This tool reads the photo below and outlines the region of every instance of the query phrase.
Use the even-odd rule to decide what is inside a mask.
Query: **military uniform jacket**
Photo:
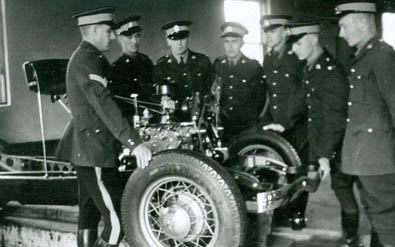
[[[392,47],[382,41],[376,36],[365,45],[354,59],[349,72],[350,93],[348,105],[348,110],[347,127],[343,146],[342,157],[342,172],[357,175],[379,175],[395,173],[395,141],[394,137],[395,117],[395,53]]]
[[[153,63],[147,55],[138,52],[132,56],[124,54],[120,57],[112,64],[113,68],[111,78],[111,82],[109,86],[113,94],[129,98],[132,93],[138,94],[140,96],[138,98],[142,100],[148,100],[149,98],[154,92],[152,84]],[[120,104],[121,108],[128,107],[128,105]]]
[[[265,82],[263,78],[263,72],[262,68],[258,62],[243,55],[242,56],[235,65],[231,66],[226,56],[217,58],[214,63],[215,73],[217,78],[220,82],[220,109],[222,117],[222,121],[225,128],[225,132],[234,132],[231,134],[236,134],[241,131],[253,126],[257,121],[259,115],[262,111],[266,96],[266,89]]]
[[[194,92],[200,92],[200,96],[206,95],[209,91],[212,81],[213,83],[214,76],[210,60],[208,57],[202,54],[189,50],[187,59],[185,64],[180,64],[173,55],[167,55],[159,59],[157,63],[154,67],[154,71],[153,80],[156,85],[167,84],[174,86],[175,94],[174,99],[181,103],[188,97],[192,97]]]
[[[121,111],[113,100],[110,91],[107,87],[107,74],[111,68],[107,60],[98,49],[89,43],[84,41],[80,45],[73,54],[70,59],[67,70],[66,79],[67,92],[73,119],[69,127],[72,131],[66,131],[72,138],[66,138],[72,141],[70,156],[70,160],[74,165],[85,166],[112,167],[116,165],[117,158],[119,153],[119,141],[132,150],[141,142],[137,133],[122,116]]]
[[[297,58],[292,52],[289,46],[285,46],[281,56],[277,53],[273,51],[269,52],[265,57],[263,67],[264,73],[264,77],[266,80],[267,89],[269,96],[269,103],[267,112],[270,116],[271,122],[280,124],[284,126],[288,125],[289,111],[289,107],[292,103],[291,101],[292,95],[296,94],[301,87],[302,73],[304,63]]]
[[[330,159],[334,157],[336,151],[339,151],[343,138],[345,129],[348,91],[349,88],[346,75],[343,69],[340,67],[327,50],[325,50],[309,70],[306,66],[303,71],[302,89],[295,97],[294,103],[295,109],[291,110],[291,119],[296,120],[307,113],[308,124],[309,162],[317,161],[318,158],[323,157]]]

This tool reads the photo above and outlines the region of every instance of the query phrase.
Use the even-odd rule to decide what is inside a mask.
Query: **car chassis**
[[[221,128],[218,122],[218,100],[203,103],[199,109],[195,103],[198,96],[191,98],[192,112],[191,122],[173,122],[172,117],[175,107],[168,85],[161,85],[159,94],[161,98],[160,109],[161,123],[151,124],[149,107],[144,106],[145,102],[140,103],[135,95],[130,98],[115,97],[131,104],[135,108],[134,125],[139,131],[142,138],[155,154],[151,165],[145,169],[136,169],[134,158],[128,155],[120,156],[120,170],[126,183],[122,204],[122,220],[127,238],[132,244],[142,244],[158,247],[173,246],[243,246],[245,239],[245,212],[263,214],[283,206],[296,198],[303,191],[314,192],[319,185],[320,177],[314,166],[303,172],[300,160],[295,150],[287,141],[275,133],[256,129],[244,132],[234,138],[224,147],[221,141]],[[5,190],[0,199],[1,206],[11,200],[32,204],[53,204],[72,205],[77,203],[77,187],[76,176],[73,166],[68,162],[60,161],[51,156],[53,150],[47,150],[48,141],[45,140],[41,98],[42,94],[51,95],[51,99],[61,104],[67,112],[71,113],[59,95],[65,95],[65,72],[67,60],[59,59],[50,59],[27,62],[23,65],[29,88],[37,94],[42,139],[41,143],[33,143],[36,147],[41,145],[42,150],[26,154],[26,149],[14,144],[0,143],[0,186]],[[138,113],[142,106],[145,109],[141,117]],[[134,227],[136,220],[140,227]],[[227,224],[236,225],[228,228]]]

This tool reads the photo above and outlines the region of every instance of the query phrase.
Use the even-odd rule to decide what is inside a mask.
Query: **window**
[[[384,41],[391,45],[391,46],[395,48],[395,26],[393,25],[395,22],[395,13],[384,13],[382,16],[383,35],[383,37]]]
[[[0,107],[3,106],[9,106],[11,103],[10,92],[10,88],[8,72],[8,57],[7,42],[6,29],[5,4],[5,0],[0,0],[0,21],[1,19],[0,26]]]
[[[225,21],[229,21],[238,22],[245,26],[249,32],[244,38],[245,43],[242,49],[243,53],[248,57],[253,58],[257,60],[261,63],[263,62],[263,49],[261,39],[261,31],[260,20],[262,11],[262,7],[261,3],[257,1],[237,0],[225,0],[224,5]]]

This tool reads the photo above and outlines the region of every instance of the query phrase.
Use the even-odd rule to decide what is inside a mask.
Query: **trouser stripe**
[[[102,196],[104,203],[106,207],[109,211],[110,212],[111,230],[109,241],[108,243],[112,245],[116,245],[118,242],[120,235],[120,231],[121,231],[120,227],[120,222],[116,212],[112,201],[109,193],[102,180],[101,175],[101,168],[99,167],[95,167],[95,171],[97,180],[98,187]]]

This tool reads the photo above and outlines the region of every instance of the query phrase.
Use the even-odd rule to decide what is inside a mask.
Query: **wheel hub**
[[[161,209],[161,213],[159,217],[159,223],[161,227],[165,234],[172,238],[179,239],[183,239],[188,233],[190,229],[191,225],[190,219],[187,212],[182,208],[177,205],[172,205],[171,207],[163,208]]]
[[[182,241],[190,241],[196,239],[205,229],[205,210],[201,201],[194,195],[190,193],[182,192],[178,192],[173,195],[173,198],[177,198],[175,201],[174,199],[170,207],[160,209],[159,223],[161,227],[165,234],[172,238]]]

